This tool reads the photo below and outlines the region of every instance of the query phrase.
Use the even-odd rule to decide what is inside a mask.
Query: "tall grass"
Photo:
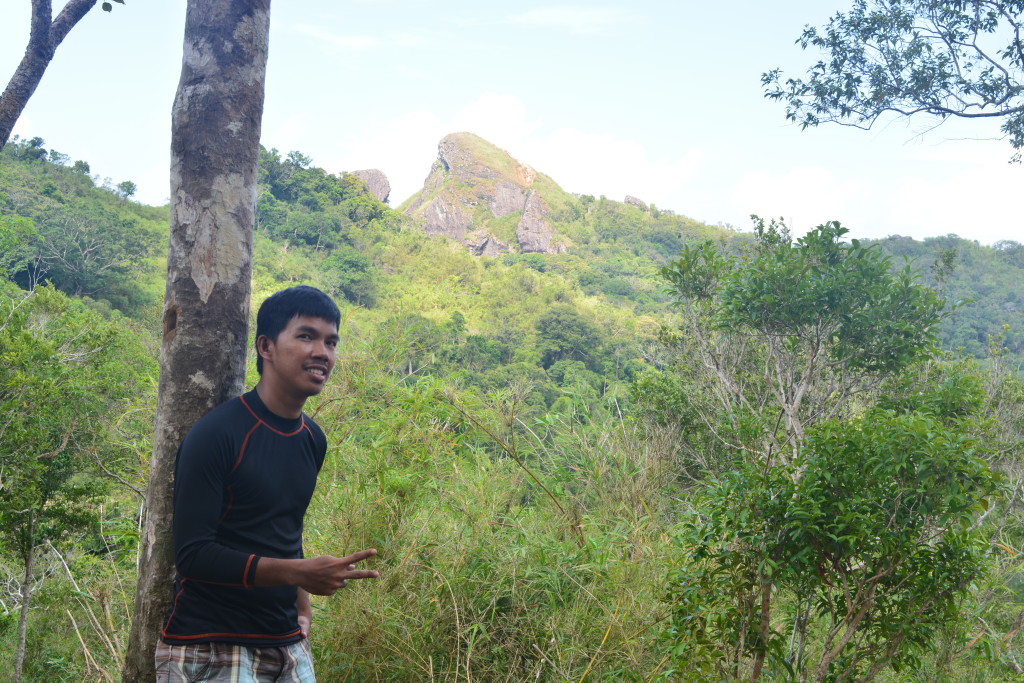
[[[377,347],[359,362],[342,364],[334,388],[321,399],[316,419],[330,430],[333,444],[307,522],[307,552],[341,555],[368,546],[381,551],[372,565],[382,572],[378,581],[354,583],[332,598],[315,598],[312,640],[321,678],[332,681],[404,681],[648,680],[656,674],[660,657],[655,637],[662,617],[661,592],[671,549],[668,532],[674,517],[663,491],[671,480],[671,464],[663,452],[617,420],[601,427],[580,425],[560,416],[519,414],[524,389],[513,387],[497,396],[477,397],[433,380],[417,380],[391,372],[386,353]]]

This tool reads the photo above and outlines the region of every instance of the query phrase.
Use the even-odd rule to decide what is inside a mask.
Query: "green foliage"
[[[153,362],[142,355],[123,325],[109,322],[49,287],[40,287],[29,293],[7,287],[0,298],[0,368],[0,406],[4,419],[0,433],[0,465],[4,472],[4,485],[0,493],[0,543],[23,560],[43,540],[56,543],[75,530],[86,528],[94,521],[91,505],[101,490],[87,472],[109,470],[112,465],[103,449],[110,420],[121,401],[128,399],[142,372],[153,369]]]
[[[67,543],[57,550],[46,546],[37,557],[40,578],[33,592],[28,629],[24,681],[64,681],[71,683],[87,680],[114,680],[108,673],[119,670],[130,626],[130,610],[134,600],[135,543],[116,549],[114,541],[125,536],[125,529],[136,527],[134,500],[125,505],[108,500],[96,512],[96,533],[78,537],[79,547]],[[14,655],[15,611],[7,615],[12,621],[9,631],[4,628],[4,615],[0,614],[0,665],[9,671]],[[10,578],[11,568],[0,559],[0,571]]]
[[[61,553],[99,529],[100,504],[107,490],[106,477],[120,479],[122,448],[116,444],[114,421],[121,407],[146,380],[145,372],[155,373],[155,361],[141,346],[126,320],[110,321],[50,287],[39,287],[28,293],[7,285],[0,291],[0,414],[0,468],[3,472],[3,484],[0,488],[0,562],[10,557],[19,567],[20,601],[27,606],[39,573],[38,562],[56,555],[65,566]]]
[[[649,421],[690,429],[700,440],[720,443],[707,453],[735,451],[724,464],[707,468],[719,475],[703,486],[679,538],[688,558],[671,575],[672,625],[665,634],[668,655],[676,664],[667,674],[689,680],[757,680],[768,675],[797,680],[866,680],[886,669],[916,668],[953,621],[973,582],[986,574],[989,562],[985,538],[977,523],[996,487],[986,461],[995,451],[995,434],[984,412],[988,394],[978,373],[953,369],[918,372],[936,352],[936,326],[946,315],[944,301],[908,266],[896,270],[881,249],[841,241],[847,230],[828,222],[792,243],[785,225],[757,220],[753,249],[733,256],[707,244],[684,248],[679,259],[663,270],[677,299],[683,322],[679,333],[665,332],[662,339],[682,354],[676,383],[664,374],[646,375],[633,392]]]
[[[363,182],[353,175],[347,174],[336,176],[311,165],[312,159],[294,150],[283,161],[277,149],[267,150],[261,147],[259,161],[257,212],[257,229],[276,239],[309,246],[315,249],[332,249],[353,241],[353,225],[375,228],[394,229],[395,220],[388,208],[368,193]]]
[[[557,306],[552,308],[537,320],[538,346],[545,367],[549,367],[558,361],[573,360],[593,365],[597,353],[603,341],[596,327],[574,310],[566,306]]]
[[[937,324],[945,317],[945,303],[933,290],[920,284],[909,265],[897,271],[879,249],[842,241],[848,231],[836,222],[825,223],[791,244],[785,224],[755,219],[755,248],[738,256],[724,254],[709,243],[684,249],[679,259],[663,269],[683,315],[682,335],[666,337],[670,344],[687,346],[697,353],[706,372],[696,378],[698,386],[715,397],[730,429],[743,444],[760,450],[763,457],[786,450],[795,452],[806,428],[826,416],[850,410],[852,397],[876,387],[882,379],[935,352]]]
[[[16,158],[28,161],[44,161],[47,157],[47,151],[43,146],[46,141],[42,138],[37,136],[30,139],[22,140],[16,135],[9,140],[10,153]]]
[[[747,327],[772,337],[780,337],[798,344],[824,344],[829,352],[827,362],[867,373],[895,372],[931,351],[936,339],[936,328],[946,304],[930,289],[917,284],[918,276],[909,266],[893,273],[890,260],[875,249],[861,247],[857,239],[846,245],[840,239],[850,231],[831,221],[795,241],[794,248],[770,241],[767,228],[760,221],[754,232],[767,250],[753,259],[748,267],[735,270],[723,287],[719,324],[728,327]],[[784,231],[771,239],[789,237]]]
[[[125,201],[127,186],[116,192],[111,188],[96,188],[88,175],[88,165],[83,161],[68,169],[64,156],[52,149],[47,160],[42,139],[26,141],[14,139],[0,151],[0,226],[0,234],[6,233],[11,225],[21,225],[16,232],[22,240],[13,253],[0,242],[0,266],[8,269],[6,275],[28,290],[39,282],[49,281],[66,293],[103,299],[117,308],[137,314],[156,301],[163,288],[158,250],[166,241],[167,211]]]
[[[1014,241],[1003,241],[992,247],[981,246],[976,242],[951,235],[926,239],[920,242],[908,238],[892,237],[878,241],[879,247],[895,257],[909,259],[921,272],[923,281],[940,290],[945,298],[961,303],[940,326],[939,331],[943,346],[951,350],[959,349],[983,359],[989,355],[989,339],[1002,336],[1005,350],[1018,359],[1024,356],[1024,301],[1021,296],[1019,284],[1024,274],[1024,247]]]
[[[12,217],[0,215],[0,280],[8,278],[25,268],[31,259],[32,252],[30,246],[38,237],[37,230],[30,220],[18,217]]]
[[[689,549],[689,559],[671,575],[672,627],[667,631],[680,667],[676,674],[691,680],[718,678],[756,680],[766,664],[806,680],[858,680],[872,677],[885,667],[919,666],[921,654],[931,648],[937,630],[956,618],[959,602],[987,569],[987,543],[972,522],[987,505],[996,483],[983,459],[984,448],[977,440],[923,412],[900,413],[875,409],[858,420],[822,422],[809,433],[800,458],[791,465],[771,467],[747,466],[711,485],[693,517],[682,526],[680,542]]]
[[[130,181],[123,181],[117,185],[116,190],[117,195],[123,200],[125,200],[133,196],[137,190],[137,186],[134,182]]]
[[[29,270],[33,282],[49,281],[62,290],[78,296],[117,292],[119,284],[135,273],[142,271],[162,240],[163,232],[133,216],[79,202],[73,202],[42,211],[37,221],[40,239],[35,248],[34,260]]]
[[[357,305],[372,305],[375,285],[372,275],[372,263],[366,256],[349,246],[343,246],[333,250],[324,262],[322,267],[328,280],[333,286],[329,288],[328,292],[334,295],[342,295],[349,301]]]
[[[82,671],[91,672],[95,659],[83,669],[72,661],[87,638],[97,649],[95,656],[115,666],[121,656],[114,618],[127,630],[121,615],[129,603],[124,585],[111,585],[110,572],[120,557],[122,574],[134,571],[134,542],[118,540],[125,534],[107,535],[109,519],[103,510],[121,507],[107,482],[141,481],[137,447],[126,440],[124,430],[151,429],[151,419],[131,415],[127,409],[141,398],[150,398],[156,372],[156,355],[142,345],[135,324],[117,315],[106,317],[50,287],[41,286],[28,293],[7,284],[0,289],[0,463],[0,568],[15,597],[13,606],[5,595],[3,623],[15,623],[20,605],[36,597],[42,609],[29,611],[27,678],[81,679]],[[0,630],[1,651],[15,652],[15,629]],[[134,533],[136,504],[131,501],[121,519]],[[85,592],[71,573],[74,564],[85,574]],[[121,592],[117,617],[112,614],[110,602],[115,590]],[[39,577],[65,572],[71,584],[58,577],[41,582]],[[110,556],[111,563],[94,561],[99,555]]]
[[[950,117],[1001,117],[1003,131],[1017,151],[1024,145],[1024,110],[1020,93],[1024,92],[1024,61],[1019,27],[1024,16],[1024,5],[1018,0],[856,0],[849,12],[836,14],[823,29],[807,26],[797,42],[803,50],[813,46],[826,56],[811,67],[805,79],[788,79],[782,84],[778,68],[761,76],[766,97],[786,102],[786,117],[806,127],[828,121],[868,128],[888,112],[903,116],[925,113],[943,119]]]

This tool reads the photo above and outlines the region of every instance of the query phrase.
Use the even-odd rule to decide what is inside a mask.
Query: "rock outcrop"
[[[550,209],[541,192],[534,186],[539,176],[534,169],[513,159],[508,153],[469,133],[455,133],[445,137],[438,145],[438,158],[424,182],[423,189],[407,202],[404,212],[417,220],[427,234],[445,235],[466,245],[474,254],[491,256],[510,251],[541,253],[560,253],[565,248],[557,239],[549,220]],[[509,220],[499,220],[519,214],[513,233]],[[554,192],[563,192],[552,182],[544,177]]]
[[[377,169],[354,170],[353,174],[363,180],[369,190],[378,200],[387,203],[391,190],[389,182],[385,174],[381,171]]]
[[[488,206],[495,217],[502,217],[518,211],[522,211],[526,201],[526,193],[517,185],[511,182],[502,180],[498,182],[495,186],[493,195],[488,202]]]
[[[527,195],[522,211],[522,216],[517,226],[516,233],[517,240],[523,253],[557,253],[558,249],[552,250],[552,238],[555,232],[546,220],[547,208],[543,201],[536,192],[531,190]]]
[[[624,201],[625,204],[631,205],[640,209],[646,212],[648,211],[648,205],[643,201],[635,197],[630,195],[626,195]]]
[[[426,205],[423,216],[425,220],[424,227],[428,234],[441,234],[460,241],[464,241],[465,235],[471,224],[471,216],[462,205],[456,202],[438,201],[432,201]]]
[[[509,246],[499,240],[489,232],[481,230],[467,235],[464,243],[474,255],[493,257],[510,251]]]

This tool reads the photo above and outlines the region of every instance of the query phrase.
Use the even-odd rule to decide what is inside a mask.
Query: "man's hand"
[[[340,558],[328,556],[300,559],[282,559],[261,557],[256,570],[254,585],[262,586],[294,585],[310,593],[320,595],[332,595],[340,588],[345,586],[349,580],[379,577],[378,571],[356,569],[355,564],[377,554],[376,549],[368,549]]]
[[[380,573],[374,570],[357,570],[354,564],[376,554],[376,549],[369,549],[341,558],[330,556],[322,556],[301,560],[300,577],[296,585],[312,594],[321,595],[332,595],[340,588],[345,586],[348,580],[352,580],[368,578],[377,578]]]
[[[309,637],[312,619],[312,612],[309,593],[303,589],[297,588],[297,595],[296,603],[297,613],[297,621],[302,637],[307,638]]]

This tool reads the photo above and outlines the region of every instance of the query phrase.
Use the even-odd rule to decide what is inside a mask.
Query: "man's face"
[[[333,323],[321,318],[308,316],[294,316],[280,332],[275,342],[262,337],[260,349],[263,359],[263,377],[289,396],[305,398],[321,393],[336,360],[336,350],[339,339],[337,328]]]

